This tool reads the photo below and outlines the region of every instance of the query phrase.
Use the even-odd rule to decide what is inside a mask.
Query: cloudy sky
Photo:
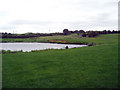
[[[0,32],[23,33],[29,32],[33,32],[35,33],[37,32],[42,33],[57,32],[61,32],[66,28],[70,30],[82,30],[80,29],[87,30],[109,30],[107,29],[114,30],[112,29],[117,30],[118,28],[118,1],[120,0],[0,0]]]

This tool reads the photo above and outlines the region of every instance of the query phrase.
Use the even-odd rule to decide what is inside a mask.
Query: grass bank
[[[35,52],[28,52],[30,53],[24,52],[8,54],[3,54],[2,59],[3,57],[3,88],[113,88],[117,87],[118,83],[118,35],[116,34],[110,34],[108,35],[102,35],[95,38],[79,38],[75,36],[69,36],[57,38],[53,37],[47,38],[50,40],[60,39],[68,41],[72,43],[74,42],[78,43],[81,42],[85,42],[89,43],[93,42],[97,44],[96,46],[87,47],[83,47],[71,49],[59,50],[46,50]],[[36,40],[40,40],[39,38]],[[46,38],[44,37],[47,40]]]
[[[105,35],[102,35],[102,37],[100,36],[92,38],[86,37],[81,37],[81,38],[76,34],[72,34],[70,35],[65,35],[67,36],[63,35],[49,36],[44,37],[40,37],[26,38],[4,38],[3,37],[2,42],[7,42],[5,43],[10,42],[38,42],[43,43],[41,42],[46,43],[66,43],[81,44],[91,44],[93,42],[99,44],[103,43],[105,41],[100,40],[105,38],[103,36]]]

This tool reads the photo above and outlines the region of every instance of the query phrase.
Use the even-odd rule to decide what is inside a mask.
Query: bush
[[[94,37],[99,35],[100,34],[96,31],[88,31],[88,37]]]
[[[16,51],[6,50],[0,50],[0,54],[4,54],[15,53],[23,52],[23,50]]]

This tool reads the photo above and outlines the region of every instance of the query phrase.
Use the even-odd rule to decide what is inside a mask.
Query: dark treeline
[[[80,30],[70,31],[68,29],[64,29],[63,32],[64,35],[67,35],[76,33],[81,37],[88,37],[86,36],[90,37],[94,37],[97,36],[101,34],[115,34],[120,33],[120,29],[119,31],[115,30],[110,31],[110,30],[96,31],[87,31],[85,32],[84,30]]]
[[[89,31],[79,30],[71,31],[67,29],[65,29],[64,28],[63,33],[31,33],[19,34],[15,34],[4,32],[6,33],[0,33],[0,38],[27,38],[36,37],[49,36],[62,35],[66,35],[75,34],[75,33],[79,35],[79,37],[88,37],[86,36],[90,37],[94,37],[97,36],[101,34],[115,34],[120,33],[120,29],[119,31],[115,30],[117,31],[114,30],[110,31],[110,30],[96,31]]]
[[[63,35],[63,33],[49,33],[51,34],[43,33],[31,33],[19,34],[15,34],[4,32],[6,33],[0,33],[0,39],[1,37],[4,38],[27,38],[36,37],[49,36],[59,35]]]

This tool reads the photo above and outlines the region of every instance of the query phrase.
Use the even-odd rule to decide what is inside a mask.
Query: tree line
[[[4,32],[6,33],[0,33],[0,38],[27,38],[36,37],[49,36],[62,35],[78,34],[80,37],[95,37],[101,34],[115,34],[120,33],[120,29],[119,31],[115,30],[110,31],[110,30],[96,31],[89,31],[79,30],[71,31],[67,29],[65,29],[64,28],[63,33],[31,33],[19,34],[15,34]]]
[[[118,30],[111,30],[113,31],[108,30],[98,31],[87,31],[81,30],[69,31],[68,29],[64,29],[63,32],[64,35],[67,35],[76,33],[81,37],[88,37],[86,36],[91,37],[95,37],[101,34],[115,34],[120,33],[120,30],[116,31]]]
[[[49,36],[57,35],[57,33],[53,33],[47,34],[49,33],[31,33],[19,34],[15,34],[4,32],[6,33],[0,33],[0,38],[29,38],[36,37]],[[60,34],[59,33],[59,35],[60,35]]]

